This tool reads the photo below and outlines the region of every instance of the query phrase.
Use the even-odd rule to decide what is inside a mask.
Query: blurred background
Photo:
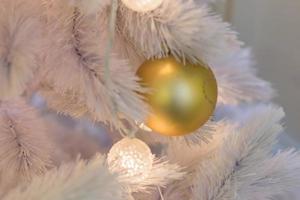
[[[285,121],[287,135],[282,137],[282,144],[286,146],[291,146],[300,147],[300,0],[224,0],[218,2],[215,6],[217,11],[223,14],[224,19],[232,23],[235,30],[240,33],[240,39],[245,42],[246,46],[252,48],[257,64],[259,76],[272,83],[277,92],[276,98],[274,99],[276,103],[284,107],[287,117]]]

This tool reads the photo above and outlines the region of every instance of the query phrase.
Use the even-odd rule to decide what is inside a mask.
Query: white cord
[[[109,21],[109,31],[107,44],[106,48],[104,61],[105,75],[105,83],[108,87],[111,83],[110,74],[110,61],[111,53],[113,46],[115,35],[115,30],[117,14],[118,4],[118,0],[112,0],[112,4],[110,16]]]
[[[160,198],[160,200],[164,200],[163,194],[160,187],[158,186],[157,188],[159,192]]]

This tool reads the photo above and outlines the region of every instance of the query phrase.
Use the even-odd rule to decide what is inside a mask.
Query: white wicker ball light
[[[123,4],[130,9],[135,11],[138,12],[148,12],[156,9],[157,8],[162,4],[163,0],[122,0]]]
[[[151,172],[153,164],[153,155],[150,149],[147,144],[140,140],[135,138],[125,138],[120,141],[113,145],[113,146],[108,154],[107,161],[108,161],[108,165],[110,169],[113,173],[119,173],[124,174],[128,177],[134,177],[136,181],[140,181],[146,178]]]

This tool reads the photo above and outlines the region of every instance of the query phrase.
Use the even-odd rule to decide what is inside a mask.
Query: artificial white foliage
[[[79,96],[75,93],[74,95],[71,91],[65,91],[61,92],[57,91],[52,87],[49,84],[43,83],[40,88],[39,93],[41,93],[43,97],[47,100],[47,104],[49,108],[51,108],[61,114],[70,115],[73,117],[78,118],[83,117],[81,116],[86,116],[91,118],[94,119],[93,115],[90,112],[88,108],[85,103],[79,100]]]
[[[197,2],[205,4],[217,2],[219,0],[194,0]],[[222,1],[224,0],[220,0]]]
[[[229,134],[227,130],[232,129],[236,126],[223,121],[216,122],[216,126],[208,143],[201,143],[201,145],[186,145],[182,143],[173,142],[169,144],[164,153],[171,162],[179,164],[180,166],[184,166],[184,171],[187,173],[185,177],[179,181],[173,182],[166,187],[163,191],[163,196],[165,200],[184,199],[190,199],[191,193],[191,189],[193,185],[195,179],[195,175],[197,171],[199,163],[207,159],[211,158],[223,143],[223,139]]]
[[[124,128],[120,122],[120,117],[131,121],[138,120],[143,121],[147,109],[142,100],[137,93],[144,91],[138,83],[138,79],[126,60],[119,59],[115,54],[111,55],[111,66],[109,75],[106,73],[104,67],[104,47],[106,43],[103,39],[96,20],[91,16],[82,15],[78,9],[72,7],[64,1],[53,1],[50,3],[46,4],[49,33],[53,38],[49,45],[49,51],[45,60],[45,72],[47,75],[42,85],[46,85],[46,98],[53,107],[62,113],[68,114],[72,116],[87,116],[96,121],[100,121],[112,125],[118,129]],[[66,98],[72,102],[73,107],[65,106]],[[51,90],[56,97],[59,97],[54,99],[47,95]],[[106,84],[106,79],[108,75],[111,80],[109,85]],[[41,89],[43,95],[43,86]],[[76,110],[78,106],[80,110]]]
[[[300,189],[300,154],[292,149],[280,152],[273,157],[266,160],[260,163],[260,162],[252,166],[248,166],[242,169],[237,173],[233,179],[237,182],[228,183],[228,184],[235,185],[237,193],[238,199],[245,199],[249,200],[254,198],[257,199],[267,200],[275,197],[278,195],[285,199],[287,194],[295,189],[295,191]],[[221,196],[223,196],[231,198],[231,194],[226,193]],[[248,173],[249,177],[245,176],[246,173]],[[220,197],[219,199],[224,199],[224,197]]]
[[[299,175],[297,171],[299,167],[299,156],[291,152],[276,155],[272,159],[272,149],[276,143],[278,135],[282,130],[280,122],[284,115],[283,110],[272,106],[258,106],[247,113],[244,113],[241,121],[238,127],[234,128],[230,127],[228,131],[232,132],[224,139],[224,142],[216,152],[214,156],[210,159],[203,160],[199,165],[197,171],[197,175],[194,181],[192,199],[210,199],[214,200],[221,199],[252,199],[256,197],[259,199],[268,199],[278,194],[284,193],[288,186],[290,190],[298,184],[299,179]],[[285,170],[289,165],[290,161],[294,163],[291,167],[290,174],[285,174]],[[272,188],[272,184],[276,185],[276,190],[267,190],[266,186]],[[274,164],[271,170],[269,164]],[[281,176],[283,179],[277,178]]]
[[[42,177],[35,178],[25,189],[22,187],[17,188],[4,198],[4,200],[55,200],[120,200],[122,199],[122,192],[120,184],[116,180],[114,176],[110,174],[105,165],[105,159],[101,156],[97,156],[89,161],[77,160],[76,162],[64,164],[60,167],[52,170],[48,172]]]
[[[106,6],[110,4],[112,2],[108,0],[69,0],[70,4],[71,5],[80,9],[85,15],[89,15],[96,14],[101,8]]]
[[[24,100],[20,99],[5,101],[0,102],[0,178],[1,176],[0,182],[1,192],[6,189],[11,187],[18,183],[27,182],[31,180],[35,176],[40,176],[44,174],[48,168],[52,166],[51,156],[53,145],[52,141],[47,136],[44,122],[35,109],[27,104]]]
[[[300,188],[300,155],[295,149],[275,151],[278,135],[283,129],[281,120],[284,116],[283,110],[275,106],[262,104],[270,101],[275,93],[269,84],[257,76],[250,50],[243,48],[234,31],[218,16],[212,13],[208,6],[217,0],[164,0],[162,5],[152,11],[141,13],[129,9],[120,1],[100,0],[0,0],[0,199],[7,200],[156,200],[180,200],[267,200],[287,197],[285,193]],[[93,157],[100,152],[107,153],[111,145],[126,133],[135,132],[136,122],[145,122],[145,116],[149,115],[147,106],[139,94],[146,91],[139,83],[135,71],[145,60],[159,58],[166,56],[174,56],[182,62],[204,63],[211,67],[217,77],[219,92],[219,99],[215,114],[208,123],[194,133],[181,137],[164,137],[158,134],[137,129],[137,137],[148,143],[152,151],[151,157],[153,164],[150,172],[143,177],[131,176],[118,167],[111,171],[105,158],[101,156]],[[113,41],[108,41],[112,33],[109,29],[112,1],[118,4],[115,34]],[[47,103],[36,103],[31,94],[41,94]],[[100,126],[104,124],[114,127],[108,135]],[[112,42],[112,50],[107,57],[107,45]],[[104,67],[109,59],[109,71]],[[31,107],[26,102],[33,102],[36,107]],[[78,154],[82,155],[86,160],[78,159]],[[21,95],[23,99],[11,98]]]
[[[240,43],[236,38],[235,32],[231,31],[228,24],[223,22],[219,17],[211,14],[208,7],[199,5],[192,0],[182,1],[184,0],[164,0],[162,5],[153,11],[148,13],[138,13],[131,10],[120,4],[117,24],[119,31],[129,44],[134,46],[135,50],[146,58],[161,57],[171,54],[182,60],[186,59],[192,62],[196,62],[203,61],[208,63],[225,55],[236,51],[240,47]]]
[[[269,83],[257,77],[256,71],[250,49],[240,49],[240,50],[231,55],[224,56],[218,60],[217,59],[210,64],[215,74],[218,84],[218,93],[219,91],[218,102],[219,104],[230,105],[235,105],[246,102],[249,103],[257,101],[268,101],[274,96],[274,92]]]
[[[33,77],[35,72],[39,66],[39,54],[43,49],[43,24],[40,17],[41,5],[40,1],[32,0],[29,4],[27,0],[1,0],[0,5],[0,99],[14,97],[23,93],[26,87],[26,85]]]
[[[164,187],[168,184],[174,181],[182,179],[184,177],[185,173],[183,170],[183,168],[176,164],[169,163],[165,158],[160,159],[156,159],[153,155],[153,165],[151,170],[149,174],[145,178],[141,179],[137,175],[136,177],[128,176],[127,174],[123,174],[121,170],[118,173],[118,180],[129,194],[131,193],[138,192],[146,193],[158,187]],[[116,169],[113,171],[117,171]]]

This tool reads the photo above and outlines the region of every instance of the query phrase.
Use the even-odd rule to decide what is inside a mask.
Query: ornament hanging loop
[[[111,59],[111,55],[114,42],[115,34],[116,20],[117,16],[118,4],[118,0],[112,0],[110,18],[109,16],[108,33],[108,37],[106,46],[105,50],[104,65],[104,83],[108,90],[113,87],[112,86],[111,75],[110,71]],[[112,104],[113,110],[113,114],[114,120],[119,121],[118,114],[118,106],[115,100],[112,96],[110,96]],[[121,133],[121,134],[124,138],[126,136]]]
[[[110,17],[109,18],[108,31],[109,33],[105,51],[104,66],[104,81],[105,85],[108,89],[112,88],[111,74],[110,71],[111,59],[111,55],[113,47],[115,35],[118,5],[118,0],[112,0]],[[120,120],[118,116],[118,106],[114,98],[111,95],[111,100],[113,107],[113,115],[115,119],[121,123],[123,128],[125,128],[125,134],[121,133],[122,137],[127,137],[134,138],[138,130],[135,129],[131,131],[126,129]]]
[[[118,0],[112,0],[111,13],[110,12],[109,25],[109,31],[108,38],[105,51],[104,66],[105,72],[104,70],[105,78],[105,83],[108,88],[109,88],[111,84],[111,80],[110,75],[111,77],[110,71],[110,67],[111,61],[110,63],[111,56],[115,35],[116,20],[117,16],[118,4]]]

